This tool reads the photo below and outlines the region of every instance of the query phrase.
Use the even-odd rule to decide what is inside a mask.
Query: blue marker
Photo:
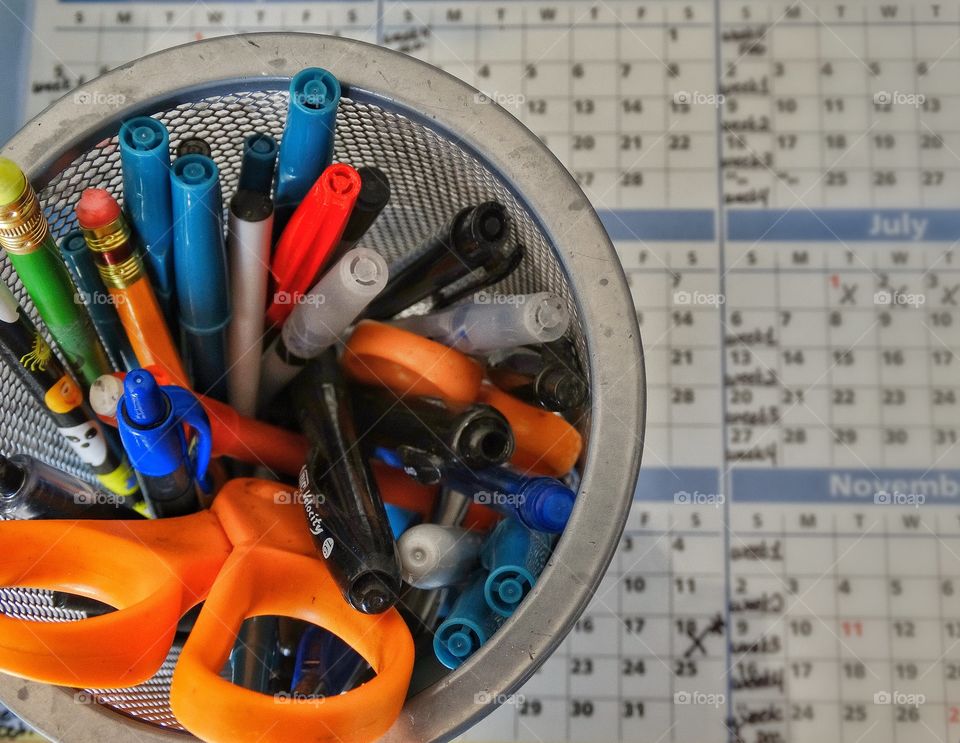
[[[434,651],[439,661],[448,668],[455,669],[486,642],[504,621],[503,617],[492,611],[485,601],[484,594],[486,574],[481,572],[463,591],[453,605],[447,618],[438,628],[433,639]]]
[[[139,367],[134,351],[124,330],[110,295],[103,284],[92,253],[88,248],[82,232],[78,230],[72,230],[60,242],[60,250],[72,278],[109,355],[115,366],[127,370]]]
[[[278,153],[278,145],[275,139],[267,133],[258,132],[245,137],[244,144],[243,156],[237,191],[252,191],[269,195],[271,191],[273,182],[275,165]]]
[[[173,230],[173,215],[171,202],[169,132],[163,123],[151,117],[142,116],[123,122],[119,136],[123,177],[124,207],[146,253],[146,266],[153,290],[169,324],[175,319],[174,305]],[[176,326],[171,323],[171,331],[176,338]]]
[[[147,370],[137,369],[128,374],[124,381],[124,393],[117,405],[117,421],[121,440],[140,481],[143,494],[157,517],[181,516],[195,512],[199,507],[196,485],[207,491],[206,475],[211,453],[212,440],[208,418],[196,397],[185,389],[174,386],[159,386]],[[190,447],[184,432],[185,423],[198,433],[195,459],[190,456]]]
[[[289,85],[290,98],[286,123],[280,146],[276,180],[274,236],[279,236],[293,212],[322,172],[332,162],[337,111],[341,95],[340,83],[333,74],[321,68],[307,68],[296,74]]]
[[[174,224],[174,268],[181,329],[186,339],[188,361],[195,389],[202,394],[210,395],[220,400],[226,400],[226,379],[227,327],[231,319],[228,291],[229,285],[223,227],[223,211],[218,168],[211,158],[195,154],[178,158],[173,165],[171,181]]]
[[[484,568],[489,571],[484,588],[485,601],[492,610],[503,617],[509,617],[531,589],[544,568],[551,553],[552,540],[546,533],[529,530],[517,520],[505,519],[499,523],[487,539],[481,553],[481,561]]]

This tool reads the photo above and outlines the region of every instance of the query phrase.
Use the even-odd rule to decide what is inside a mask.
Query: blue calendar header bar
[[[732,472],[732,502],[754,502],[825,503],[875,505],[911,505],[930,504],[951,505],[960,503],[960,470],[883,469],[867,470],[795,468],[769,469],[736,468]]]
[[[714,210],[679,209],[667,210],[638,210],[597,210],[600,218],[611,239],[617,241],[641,240],[646,241],[714,241],[716,234]]]
[[[727,212],[727,239],[731,241],[810,241],[833,242],[855,241],[882,242],[952,242],[960,239],[960,209],[818,209],[797,208],[792,210],[731,210]]]
[[[718,495],[720,480],[720,470],[716,468],[683,468],[645,467],[641,469],[634,497],[635,501],[652,501],[686,503]]]

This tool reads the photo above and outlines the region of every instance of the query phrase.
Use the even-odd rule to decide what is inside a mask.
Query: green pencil
[[[112,371],[107,355],[56,246],[34,190],[19,167],[8,159],[0,157],[0,242],[49,331],[80,378],[89,386],[100,376]]]

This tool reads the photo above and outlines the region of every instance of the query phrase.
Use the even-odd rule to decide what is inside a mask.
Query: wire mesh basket
[[[226,196],[236,188],[244,136],[258,130],[282,137],[290,77],[305,66],[325,66],[341,80],[344,95],[338,112],[335,159],[355,166],[376,165],[388,174],[392,200],[362,242],[392,261],[400,260],[444,224],[460,206],[495,199],[509,208],[513,238],[525,246],[525,256],[518,269],[490,291],[509,293],[552,291],[564,298],[573,318],[569,335],[591,382],[591,412],[578,423],[586,443],[577,507],[547,569],[519,610],[469,662],[409,699],[387,740],[429,740],[450,738],[491,710],[490,702],[516,690],[562,640],[588,602],[614,553],[632,497],[640,456],[644,414],[644,380],[639,338],[631,299],[615,253],[587,199],[560,164],[531,132],[477,91],[437,69],[400,54],[352,40],[303,34],[259,34],[219,38],[172,49],[131,63],[85,85],[29,122],[1,153],[21,164],[37,189],[56,238],[75,227],[74,207],[84,187],[102,187],[121,197],[121,169],[116,137],[121,121],[142,114],[155,116],[169,127],[173,150],[184,139],[203,138],[211,145]],[[0,700],[52,739],[68,741],[166,740],[180,728],[168,705],[169,684],[177,649],[151,681],[133,689],[76,691],[0,676]],[[54,427],[6,367],[0,370],[0,452],[27,452],[83,476],[78,458],[62,444]],[[83,615],[54,606],[50,593],[0,587],[0,611],[43,621],[69,621]],[[4,257],[1,273],[38,325],[43,325]]]

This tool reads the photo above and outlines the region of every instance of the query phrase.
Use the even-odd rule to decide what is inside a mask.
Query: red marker
[[[338,246],[361,187],[361,178],[355,169],[343,163],[333,163],[323,172],[294,213],[283,232],[275,250],[271,270],[274,282],[274,293],[267,317],[270,322],[281,325],[290,314],[298,297],[304,295],[313,284],[322,267]]]

